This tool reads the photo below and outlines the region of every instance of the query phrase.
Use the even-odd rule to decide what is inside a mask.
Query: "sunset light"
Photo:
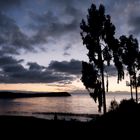
[[[8,136],[12,139],[11,135],[6,135],[11,133],[21,137],[28,134],[33,130],[33,136],[39,134],[40,139],[44,134],[47,139],[55,137],[59,140],[59,136],[66,136],[63,138],[68,139],[72,136],[78,135],[78,139],[88,131],[87,140],[89,135],[92,140],[97,135],[98,140],[102,135],[104,140],[106,136],[111,136],[113,140],[118,135],[120,131],[122,135],[127,130],[125,137],[128,135],[136,136],[140,133],[133,132],[140,124],[140,33],[140,0],[0,0],[0,118],[1,134],[6,133],[3,137]]]

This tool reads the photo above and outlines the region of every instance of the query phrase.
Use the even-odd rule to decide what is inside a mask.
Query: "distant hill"
[[[26,92],[25,93],[23,92],[16,92],[12,91],[14,92],[10,91],[1,91],[0,94],[0,98],[5,99],[20,98],[26,98],[41,97],[67,97],[72,95],[67,92],[28,92],[30,93]]]

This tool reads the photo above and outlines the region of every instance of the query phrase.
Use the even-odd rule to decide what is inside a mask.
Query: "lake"
[[[0,115],[18,115],[33,116],[41,118],[52,119],[53,119],[55,111],[57,113],[59,113],[58,118],[59,119],[64,119],[62,118],[69,119],[77,119],[82,121],[87,120],[87,117],[84,116],[84,114],[98,114],[98,110],[97,106],[98,106],[91,97],[87,94],[74,94],[73,92],[72,96],[68,97],[48,97],[30,98],[10,99],[0,99]],[[120,94],[122,93],[114,94],[115,93],[112,94],[108,93],[106,97],[107,103],[107,108],[109,107],[110,103],[110,101],[114,99],[119,102],[123,99],[127,99],[130,98],[130,94]],[[67,118],[65,114],[65,113],[67,113]],[[73,115],[76,114],[78,115]]]

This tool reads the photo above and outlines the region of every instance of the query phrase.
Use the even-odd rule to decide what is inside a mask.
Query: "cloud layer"
[[[74,52],[78,52],[79,58],[84,59],[79,50],[82,46],[82,41],[80,35],[80,23],[82,18],[86,19],[87,10],[89,7],[92,1],[90,0],[61,0],[61,2],[57,0],[45,0],[41,1],[35,0],[34,3],[30,0],[26,1],[16,0],[1,0],[0,3],[0,62],[0,82],[3,83],[38,83],[66,82],[74,80],[77,76],[81,74],[81,61],[73,59],[78,55]],[[93,2],[98,3],[102,3],[105,5],[107,13],[111,15],[113,22],[116,26],[116,31],[118,35],[133,33],[137,38],[140,38],[140,18],[139,14],[140,10],[140,0],[124,0],[126,1],[118,0],[94,0]],[[43,47],[48,49],[52,49],[50,44],[53,43],[57,46],[53,50],[57,50],[56,54],[61,53],[64,59],[63,61],[58,61],[59,59],[55,58],[50,62],[48,67],[42,66],[32,61],[28,62],[26,66],[22,65],[23,60],[16,60],[13,56],[17,55],[21,55],[22,59],[22,50],[29,52],[29,53],[35,50]],[[107,70],[110,76],[116,76],[116,69],[112,66]],[[63,45],[63,52],[59,52],[60,48]],[[22,6],[23,5],[28,8],[23,9],[18,6]],[[69,61],[65,61],[66,56],[70,58]],[[18,13],[14,11],[16,6],[18,9]],[[35,5],[36,2],[40,2],[40,5]],[[72,50],[73,44],[77,47]]]
[[[31,12],[26,12],[22,8],[19,14],[19,16],[21,12],[23,17],[25,16],[28,18],[26,19],[19,17],[13,19],[13,18],[8,16],[4,13],[0,11],[0,53],[4,53],[19,54],[20,50],[24,50],[31,51],[36,50],[36,46],[44,47],[49,48],[49,46],[43,44],[47,44],[50,40],[56,43],[63,42],[64,46],[68,45],[72,47],[73,43],[82,42],[80,36],[80,30],[79,25],[82,18],[86,18],[87,10],[92,2],[98,3],[102,3],[105,5],[107,13],[111,14],[112,18],[116,25],[116,29],[118,34],[122,35],[123,33],[125,34],[132,33],[139,37],[140,27],[140,15],[139,17],[140,1],[138,0],[124,0],[126,1],[118,0],[114,1],[110,0],[93,0],[95,1],[87,0],[88,1],[83,0],[79,1],[75,0],[63,0],[60,2],[56,0],[43,0],[41,4],[36,7],[42,12],[32,10],[29,11]],[[6,14],[11,8],[14,12],[15,7],[19,7],[19,5],[23,5],[28,7],[31,9],[35,8],[35,3],[40,1],[36,0],[33,4],[30,0],[29,1],[13,0],[0,0],[0,7],[3,11],[7,11]],[[32,36],[28,37],[24,32],[23,34],[21,27],[16,23],[20,20],[26,24],[27,30],[33,32]],[[68,56],[69,53],[65,51],[64,56]],[[40,9],[45,9],[43,12]],[[25,20],[29,19],[27,20],[27,25]]]
[[[60,82],[67,83],[75,79],[80,73],[80,61],[76,60],[72,60],[69,62],[64,61],[62,62],[52,61],[49,66],[50,67],[45,67],[38,64],[34,62],[31,62],[27,63],[28,68],[25,68],[21,63],[24,61],[22,60],[17,60],[14,58],[10,56],[1,56],[0,59],[0,83],[53,83]]]
[[[29,40],[28,36],[23,33],[18,26],[15,21],[11,18],[10,18],[1,12],[0,13],[0,53],[7,54],[18,54],[21,49],[28,50],[32,50],[32,47]]]
[[[0,0],[0,9],[6,10],[7,8],[11,8],[17,6],[19,6],[21,4],[21,0]]]
[[[0,56],[0,83],[69,83],[81,76],[81,61],[73,59],[69,61],[60,61],[62,62],[56,61],[51,61],[48,67],[46,67],[42,66],[37,63],[33,62],[28,62],[26,65],[26,69],[22,64],[23,61],[24,63],[24,60],[18,60],[14,58],[11,56]],[[113,66],[109,66],[111,67],[106,68],[106,72],[107,71],[109,76],[116,76],[116,70]]]
[[[51,69],[57,72],[57,71],[60,72],[65,73],[71,75],[80,75],[81,73],[81,61],[72,59],[72,60],[68,62],[69,61],[60,61],[62,62],[55,61],[51,61],[51,62],[48,67],[48,69]]]

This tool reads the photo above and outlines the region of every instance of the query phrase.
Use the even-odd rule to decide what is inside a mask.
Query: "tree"
[[[92,63],[88,63],[83,61],[82,64],[82,77],[81,79],[84,84],[84,85],[89,92],[91,97],[93,98],[96,103],[97,99],[98,99],[99,106],[98,104],[99,113],[100,111],[101,113],[102,101],[102,92],[101,83],[98,78],[98,71],[94,68]],[[94,91],[91,90],[95,89],[94,90]]]
[[[111,18],[109,15],[105,15],[105,9],[103,5],[100,5],[98,10],[94,4],[92,4],[90,8],[91,9],[88,9],[87,21],[83,20],[82,21],[80,27],[82,31],[81,34],[83,42],[83,43],[86,47],[88,49],[89,65],[92,65],[94,73],[96,70],[96,76],[92,76],[96,79],[93,79],[91,75],[86,77],[86,74],[88,75],[88,69],[87,71],[82,77],[82,79],[86,78],[91,76],[90,81],[91,82],[85,84],[83,79],[82,80],[85,86],[86,84],[86,88],[95,90],[92,94],[90,90],[88,90],[92,95],[97,97],[100,98],[99,106],[100,108],[100,102],[103,102],[103,110],[105,114],[106,112],[106,97],[105,90],[104,73],[105,73],[104,69],[104,65],[110,65],[110,62],[113,56],[113,60],[118,71],[118,83],[124,76],[123,67],[120,55],[120,50],[119,41],[114,37],[115,33],[115,27],[111,22]],[[92,83],[95,86],[91,86]],[[99,87],[100,91],[97,89]],[[83,67],[83,69],[87,69],[85,68]]]
[[[129,75],[130,79],[130,86],[131,94],[131,98],[133,98],[132,93],[132,87],[135,87],[136,97],[136,102],[138,102],[138,99],[137,86],[138,88],[137,83],[137,73],[139,65],[138,63],[139,59],[138,58],[139,54],[139,50],[138,43],[137,39],[133,38],[133,36],[131,35],[128,37],[127,37],[123,35],[123,36],[120,37],[120,47],[123,49],[122,54],[122,58],[123,62],[126,66],[128,72],[130,76]]]

